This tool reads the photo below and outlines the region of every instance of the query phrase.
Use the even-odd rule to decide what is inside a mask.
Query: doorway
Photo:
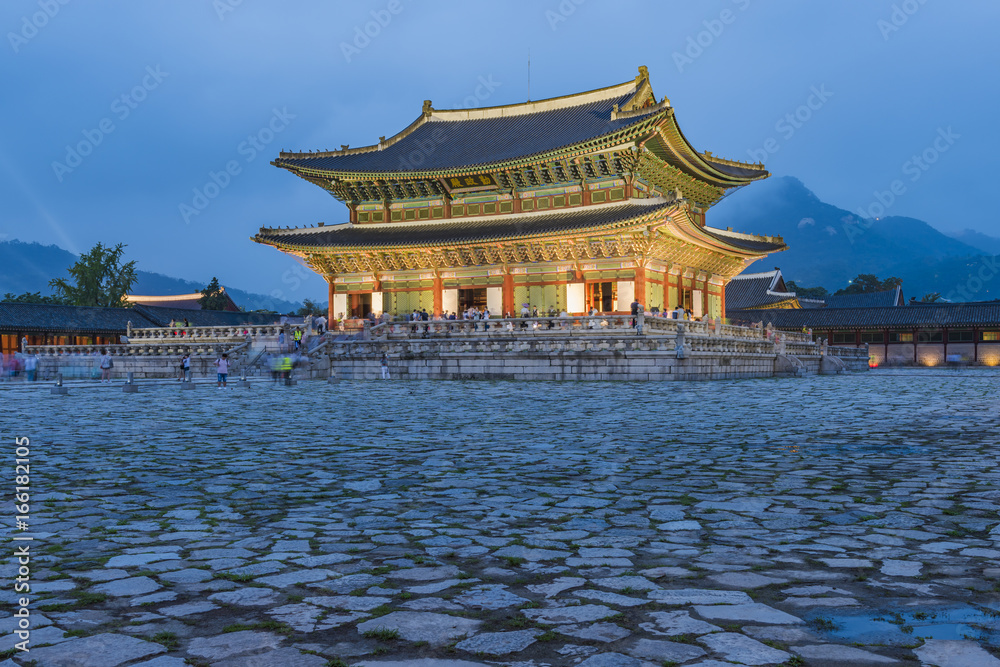
[[[372,296],[369,292],[368,294],[356,294],[350,295],[351,307],[351,318],[365,318],[372,312]]]
[[[588,312],[593,309],[603,313],[614,312],[617,295],[617,282],[587,283],[587,308]]]
[[[472,307],[481,311],[486,309],[487,305],[487,288],[473,288],[471,289],[458,289],[458,304],[459,314]]]

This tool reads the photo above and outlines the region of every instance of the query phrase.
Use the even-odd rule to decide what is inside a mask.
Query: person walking
[[[100,358],[99,366],[101,370],[101,382],[110,383],[111,371],[113,367],[113,360],[110,354],[106,349],[102,349],[102,355]]]
[[[191,381],[191,360],[189,355],[185,354],[182,360],[182,373],[183,381]]]
[[[28,355],[24,362],[24,367],[27,377],[27,381],[31,382],[35,381],[37,366],[37,357],[33,355]]]
[[[293,333],[294,349],[299,351],[301,343],[303,334],[302,329],[297,327]]]
[[[229,365],[228,354],[221,354],[223,355],[214,362],[217,368],[217,388],[221,389],[226,387]]]
[[[632,318],[631,325],[633,328],[637,328],[638,319],[638,315],[640,311],[641,305],[636,297],[631,304],[630,307]]]
[[[389,370],[388,359],[384,352],[381,357],[380,363],[381,369],[381,375],[382,379],[391,379]]]

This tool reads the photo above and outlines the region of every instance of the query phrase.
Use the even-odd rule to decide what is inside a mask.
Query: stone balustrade
[[[404,339],[417,336],[423,338],[474,336],[495,337],[529,335],[550,335],[599,336],[611,332],[630,335],[675,335],[682,324],[688,335],[755,340],[773,339],[776,335],[785,341],[812,345],[811,336],[805,333],[777,332],[768,329],[726,325],[718,321],[688,321],[646,316],[639,316],[641,331],[632,326],[632,317],[628,315],[608,315],[604,316],[565,316],[526,318],[502,318],[483,320],[440,320],[381,323],[370,328],[368,338]]]
[[[263,325],[206,326],[198,327],[169,327],[147,328],[129,328],[127,336],[129,345],[152,345],[170,343],[183,342],[188,345],[192,344],[243,341],[248,336],[255,338],[267,336],[276,336],[282,331],[282,325],[278,324]]]

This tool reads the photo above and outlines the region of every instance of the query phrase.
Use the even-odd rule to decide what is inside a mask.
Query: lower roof
[[[345,224],[329,227],[286,229],[263,228],[251,240],[279,247],[313,250],[348,248],[380,248],[437,245],[442,244],[508,240],[541,236],[548,234],[590,230],[631,220],[663,211],[676,205],[674,201],[655,199],[634,199],[619,203],[579,207],[554,211],[525,213],[508,216],[481,216],[428,223]],[[758,238],[705,227],[704,232],[725,243],[751,252],[770,252],[783,249],[785,244],[765,241]]]

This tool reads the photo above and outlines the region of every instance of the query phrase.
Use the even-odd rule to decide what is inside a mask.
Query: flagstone
[[[744,635],[730,632],[707,634],[697,640],[713,652],[721,654],[724,659],[746,665],[768,665],[782,663],[793,657],[790,653],[773,648]]]
[[[474,634],[481,625],[481,621],[427,612],[398,611],[357,624],[358,633],[363,635],[366,631],[384,629],[398,631],[400,637],[408,641],[425,641],[434,646],[444,645],[455,639]]]
[[[536,642],[537,635],[541,634],[541,630],[533,629],[526,630],[477,634],[456,644],[457,649],[472,653],[496,656],[501,656],[522,651]]]
[[[156,643],[118,634],[104,633],[81,638],[76,638],[50,646],[32,647],[29,654],[31,659],[36,661],[42,667],[115,667],[137,660],[166,652],[165,647]]]

